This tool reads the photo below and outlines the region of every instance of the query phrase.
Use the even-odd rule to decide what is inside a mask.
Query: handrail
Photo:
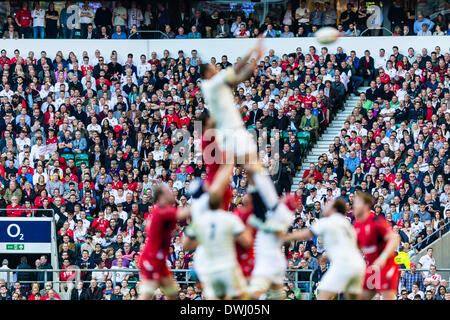
[[[109,269],[105,268],[101,269],[81,269],[77,266],[70,266],[73,268],[63,269],[56,268],[48,269],[1,269],[0,272],[7,273],[6,283],[11,285],[14,273],[44,273],[44,280],[37,281],[39,280],[20,281],[21,284],[44,283],[51,282],[52,284],[71,283],[73,286],[73,282],[83,281],[83,283],[89,283],[91,280],[81,280],[81,273],[89,273],[96,272],[111,273],[115,274],[110,278],[113,282],[117,281],[114,278],[118,272],[127,272],[131,274],[139,272],[139,269],[131,268],[121,268]],[[285,283],[294,282],[297,288],[299,283],[309,283],[309,297],[312,298],[312,290],[313,284],[312,277],[315,270],[311,269],[287,269],[286,272],[296,272],[296,276],[295,281],[285,281]],[[58,273],[63,272],[75,272],[75,273],[72,279],[66,281],[60,280],[47,281],[47,273]],[[190,269],[170,269],[173,274],[177,272],[185,273],[183,281],[177,281],[175,276],[175,281],[180,284],[185,284],[187,285],[196,283],[196,281],[190,280],[189,276],[192,270]],[[310,281],[298,281],[298,274],[301,272],[310,272]],[[97,280],[97,283],[103,284],[104,280]]]
[[[165,37],[166,39],[170,39],[169,38],[166,34],[159,30],[138,30],[137,32],[132,34],[130,32],[130,35],[128,37],[129,40],[131,36],[135,34],[144,33],[158,33]]]
[[[35,211],[51,211],[52,213],[52,217],[54,220],[55,216],[55,212],[53,208],[43,209],[38,208],[34,209],[30,209],[26,208],[16,209],[0,208],[0,212],[3,211],[32,211],[32,217],[34,218]],[[24,218],[22,217],[11,217],[12,218],[10,219],[19,218]],[[11,218],[9,217],[7,217],[7,218]],[[48,218],[50,218],[49,216]]]
[[[361,32],[359,36],[361,36],[369,30],[383,30],[388,31],[386,32],[390,33],[390,36],[394,35],[392,34],[394,33],[390,30],[384,27],[375,27],[377,28],[371,27],[373,28],[367,28]]]
[[[450,227],[450,221],[448,221],[448,222],[436,230],[431,234],[424,238],[421,242],[414,245],[413,248],[414,252],[412,256],[415,256],[419,252],[418,247],[420,245],[425,241],[436,234],[441,232],[446,228]],[[439,239],[441,236],[440,234],[436,239],[435,241]],[[424,249],[425,248],[421,248],[420,251]]]

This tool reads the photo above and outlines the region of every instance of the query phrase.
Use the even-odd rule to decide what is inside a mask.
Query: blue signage
[[[31,221],[16,220],[12,217],[10,221],[4,220],[0,221],[0,243],[51,243],[51,221],[37,221],[29,220]]]

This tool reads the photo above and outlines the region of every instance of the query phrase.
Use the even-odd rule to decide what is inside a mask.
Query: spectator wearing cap
[[[413,287],[416,283],[418,285],[418,289],[423,290],[423,282],[424,278],[421,273],[416,271],[417,267],[415,263],[411,263],[410,266],[410,271],[406,272],[406,273],[403,277],[402,282],[402,286],[406,288],[408,292],[412,292],[413,288]]]

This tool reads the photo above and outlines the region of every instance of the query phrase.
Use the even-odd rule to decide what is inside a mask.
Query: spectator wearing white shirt
[[[154,151],[152,151],[153,157],[153,158],[155,161],[159,161],[163,159],[164,153],[160,148],[160,144],[157,140],[154,144]]]
[[[438,274],[436,270],[436,266],[435,265],[431,265],[429,269],[429,273],[425,278],[423,282],[424,287],[427,286],[432,286],[436,288],[438,287],[441,281],[441,275]]]
[[[273,60],[275,61],[272,61],[272,63],[271,67],[268,68],[271,70],[273,76],[277,76],[281,75],[281,70],[282,70],[280,66],[278,65],[277,61]]]
[[[408,295],[408,299],[411,300],[415,300],[416,295],[419,295],[423,301],[424,298],[424,294],[423,291],[420,291],[419,287],[416,282],[412,287],[412,292]]]
[[[432,265],[436,265],[436,262],[434,257],[433,256],[433,248],[428,248],[427,251],[426,255],[422,256],[419,261],[419,262],[422,266],[423,269],[429,270]],[[428,275],[428,271],[425,271],[424,274]]]
[[[137,67],[137,76],[140,78],[142,78],[145,74],[147,71],[151,71],[151,65],[147,62],[146,57],[144,54],[140,56],[141,62]]]
[[[92,117],[91,121],[93,121],[87,127],[87,131],[97,131],[100,135],[102,131],[102,130],[100,125],[97,123],[97,119],[96,117]]]
[[[79,20],[81,29],[81,38],[86,40],[88,31],[88,26],[93,23],[94,19],[94,11],[91,7],[90,9],[90,5],[89,1],[84,1],[84,5],[83,6],[80,10],[80,16]]]
[[[34,8],[32,12],[31,11],[31,16],[33,20],[33,37],[34,39],[41,38],[39,39],[44,39],[45,35],[45,11],[39,7],[41,6],[37,0],[34,4]]]
[[[9,102],[11,102],[12,97],[14,94],[14,92],[10,89],[10,85],[11,84],[7,83],[4,85],[4,89],[1,91],[0,92],[0,97],[7,97]]]
[[[116,283],[120,283],[124,280],[128,280],[130,272],[126,271],[118,271],[116,272],[110,272],[110,278],[113,282],[115,286]],[[119,258],[115,261],[117,261],[117,265],[111,267],[111,270],[125,269],[129,269],[123,264],[123,258]]]
[[[379,51],[379,56],[374,59],[375,61],[375,68],[376,70],[382,67],[383,69],[386,68],[386,64],[389,59],[385,54],[385,49],[381,48]]]
[[[128,29],[131,30],[134,24],[139,29],[141,25],[141,23],[144,19],[141,9],[137,8],[136,3],[136,1],[132,1],[131,3],[131,7],[132,8],[128,9]]]
[[[32,162],[39,159],[42,152],[42,151],[45,147],[43,144],[43,138],[41,137],[37,137],[36,140],[36,144],[31,147],[30,157],[30,161]]]
[[[391,79],[395,78],[397,75],[397,71],[393,66],[392,60],[387,62],[387,68],[386,66],[385,72]]]

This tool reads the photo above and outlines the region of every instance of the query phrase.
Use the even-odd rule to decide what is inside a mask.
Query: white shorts
[[[280,256],[281,257],[270,257],[258,256],[256,253],[255,265],[252,274],[252,278],[263,278],[269,280],[273,284],[283,284],[286,273],[287,264],[285,258]]]
[[[228,129],[220,134],[223,135],[221,140],[222,142],[222,150],[226,151],[228,150],[233,152],[236,157],[241,157],[247,154],[257,154],[257,147],[256,142],[253,136],[247,130],[242,127],[237,129]]]
[[[239,266],[235,266],[234,268],[229,269],[207,274],[203,274],[203,277],[200,276],[200,279],[204,286],[204,292],[205,296],[209,299],[223,298],[226,296],[232,298],[236,298],[241,296],[246,293],[246,281]]]
[[[320,293],[320,290],[337,293],[341,293],[343,292],[355,295],[361,294],[364,280],[365,272],[365,267],[364,263],[356,263],[351,265],[331,265],[320,282],[318,289]]]

